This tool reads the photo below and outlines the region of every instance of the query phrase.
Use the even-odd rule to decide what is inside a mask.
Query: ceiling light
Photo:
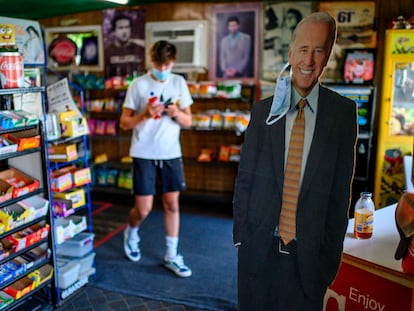
[[[119,4],[128,4],[128,0],[106,0],[104,1],[116,3]]]

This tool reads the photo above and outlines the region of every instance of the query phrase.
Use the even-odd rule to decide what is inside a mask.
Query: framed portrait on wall
[[[263,5],[263,42],[261,70],[261,78],[264,80],[275,81],[282,68],[288,61],[288,50],[293,31],[301,19],[316,10],[312,2],[306,1],[308,2],[299,2],[267,3]]]
[[[239,3],[212,5],[209,9],[211,30],[210,35],[210,49],[209,78],[212,80],[226,80],[235,79],[245,81],[249,81],[258,80],[259,64],[260,28],[261,22],[260,14],[261,8],[261,3]]]
[[[105,78],[118,77],[125,78],[134,75],[139,75],[144,72],[145,48],[145,11],[142,9],[107,9],[102,12],[103,18],[104,56],[105,74]]]

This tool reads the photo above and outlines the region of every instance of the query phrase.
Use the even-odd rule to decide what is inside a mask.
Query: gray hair
[[[330,51],[336,40],[337,32],[337,28],[335,19],[329,14],[326,12],[314,12],[301,20],[296,27],[292,35],[292,43],[295,41],[297,34],[298,29],[304,24],[307,23],[314,23],[321,22],[326,23],[329,25],[330,29],[330,37],[329,41],[330,45]]]

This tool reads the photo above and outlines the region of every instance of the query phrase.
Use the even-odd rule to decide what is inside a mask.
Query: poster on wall
[[[225,80],[234,79],[246,81],[249,80],[257,80],[258,76],[259,44],[261,19],[260,18],[261,3],[238,3],[236,4],[230,4],[214,5],[210,6],[210,21],[211,25],[210,50],[209,78],[213,80]]]
[[[321,2],[319,5],[319,11],[324,11],[330,13],[335,19],[337,23],[338,36],[337,43],[344,48],[376,48],[376,33],[374,29],[375,17],[375,2],[371,1],[361,2],[350,2]]]
[[[145,46],[145,10],[121,9],[105,9],[103,13],[104,60],[105,68],[105,77],[107,80],[115,77],[125,81],[128,77],[142,74],[144,72]]]
[[[376,47],[376,39],[377,35],[374,29],[375,17],[375,2],[371,1],[360,2],[354,2],[323,2],[319,3],[319,11],[323,11],[327,12],[333,16],[337,23],[337,41],[335,44],[329,61],[322,77],[323,82],[344,82],[344,58],[347,53],[347,49],[372,49]]]
[[[312,2],[283,2],[285,3],[271,4],[268,3],[264,5],[263,17],[264,23],[262,62],[261,66],[262,70],[262,79],[266,80],[275,81],[279,73],[288,60],[288,49],[293,31],[301,19],[315,10]]]
[[[15,37],[15,43],[18,47],[18,51],[22,54],[24,64],[31,64],[38,65],[45,64],[45,51],[43,37],[40,25],[37,21],[28,20],[5,17],[0,17],[0,25],[10,24],[14,25]]]
[[[47,86],[48,106],[48,113],[55,113],[73,111],[82,119],[82,113],[76,105],[74,100],[70,89],[68,79],[64,78],[56,82]]]
[[[373,84],[374,77],[375,61],[375,54],[373,49],[346,49],[344,56],[344,63],[343,76],[345,83],[352,84]]]

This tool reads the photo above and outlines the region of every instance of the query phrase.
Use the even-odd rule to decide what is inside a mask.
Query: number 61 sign
[[[321,2],[319,6],[319,11],[323,11],[327,12],[333,16],[337,22],[338,36],[337,44],[338,44],[343,48],[375,48],[376,40],[375,41],[376,34],[374,30],[375,14],[375,1],[368,1],[366,2]]]

